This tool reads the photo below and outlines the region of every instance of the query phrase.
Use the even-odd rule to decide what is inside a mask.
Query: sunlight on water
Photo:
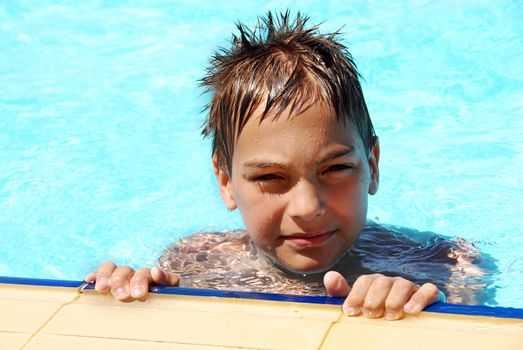
[[[398,3],[370,2],[293,2],[261,5],[243,1],[218,5],[214,2],[161,2],[113,4],[98,0],[74,5],[68,1],[37,5],[26,0],[0,3],[0,225],[4,242],[0,247],[0,275],[79,279],[105,259],[136,265],[154,264],[167,244],[196,231],[218,231],[242,227],[239,215],[227,213],[220,200],[211,170],[209,142],[200,140],[201,109],[208,99],[197,86],[212,50],[228,43],[236,19],[253,24],[257,15],[269,10],[290,8],[311,15],[313,23],[323,22],[326,31],[343,27],[344,42],[349,46],[365,80],[363,88],[382,147],[380,192],[370,200],[369,218],[382,222],[466,238],[498,261],[499,272],[494,285],[500,305],[523,307],[522,226],[523,182],[523,66],[522,7],[516,2],[468,4],[453,2],[451,12],[446,2],[415,1]]]

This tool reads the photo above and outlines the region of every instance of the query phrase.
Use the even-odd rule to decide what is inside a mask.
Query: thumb
[[[169,286],[176,286],[180,283],[178,276],[175,274],[171,272],[167,272],[160,269],[160,268],[156,266],[152,268],[151,269],[151,276],[154,283],[158,285]]]
[[[323,281],[325,287],[329,296],[340,297],[346,297],[349,293],[351,289],[348,283],[344,277],[339,273],[335,271],[330,271],[325,274]]]

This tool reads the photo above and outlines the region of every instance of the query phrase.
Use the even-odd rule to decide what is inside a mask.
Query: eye
[[[250,181],[255,182],[264,182],[274,180],[281,179],[281,177],[275,174],[263,174],[265,175],[253,176],[250,179]]]
[[[330,166],[324,171],[327,172],[339,172],[349,170],[354,168],[355,167],[351,164],[335,164]]]

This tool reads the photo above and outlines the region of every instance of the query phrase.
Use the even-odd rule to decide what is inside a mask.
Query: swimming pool
[[[350,47],[365,80],[363,86],[382,149],[380,192],[370,200],[369,217],[377,221],[466,238],[496,259],[499,271],[491,288],[496,289],[496,302],[504,306],[523,307],[522,222],[519,212],[523,204],[523,118],[522,31],[519,24],[523,9],[517,3],[466,5],[425,2],[351,4],[331,2],[266,5],[245,2],[218,4],[212,2],[184,3],[154,2],[117,5],[96,1],[80,5],[65,1],[37,5],[21,1],[0,5],[0,225],[3,241],[0,250],[0,275],[68,279],[80,279],[105,258],[132,265],[153,265],[164,247],[177,238],[198,231],[233,229],[241,227],[240,215],[228,213],[220,201],[211,170],[209,141],[201,141],[199,130],[203,117],[200,112],[206,98],[196,86],[212,49],[226,44],[237,20],[253,24],[257,14],[289,7],[309,14],[313,23],[324,22],[324,29],[335,30],[344,25],[345,43]]]

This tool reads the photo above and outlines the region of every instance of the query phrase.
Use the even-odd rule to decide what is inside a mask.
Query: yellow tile
[[[392,322],[381,319],[375,320],[370,320],[359,317],[355,318],[344,317],[336,324],[332,328],[321,349],[326,350],[338,349],[349,346],[363,346],[367,349],[422,349],[426,350],[446,348],[459,349],[469,348],[478,350],[487,349],[519,350],[523,349],[523,322],[515,320],[507,320],[482,317],[471,317],[430,313],[423,313],[418,317],[408,317],[404,320]]]
[[[418,316],[409,316],[399,321],[387,321],[383,319],[373,320],[375,319],[366,319],[362,317],[348,317],[344,316],[340,318],[339,323],[357,324],[364,324],[374,326],[378,323],[386,324],[390,328],[424,328],[437,330],[458,329],[462,332],[466,332],[470,331],[474,333],[480,331],[495,332],[499,334],[508,334],[506,335],[516,334],[523,335],[523,320],[519,319],[510,319],[490,317],[473,316],[428,312],[423,312]]]
[[[62,303],[66,303],[72,301],[78,294],[78,289],[74,288],[37,286],[27,285],[21,285],[1,284],[0,282],[0,300],[7,300],[38,301]]]
[[[73,304],[65,306],[49,323],[43,331],[43,335],[65,335],[127,339],[208,345],[270,349],[318,349],[333,320],[338,318],[340,309],[327,306],[309,305],[294,303],[280,303],[259,301],[233,300],[218,298],[167,296],[154,296],[142,303],[124,304],[113,300],[109,297],[97,295],[83,296]]]
[[[9,332],[23,332],[32,333],[39,329],[63,304],[53,303],[39,302],[12,300],[0,300],[0,331]]]
[[[0,349],[5,350],[17,350],[21,349],[24,344],[30,338],[31,334],[27,333],[12,333],[0,332]]]
[[[104,338],[76,337],[70,336],[44,335],[46,336],[40,336],[30,342],[28,346],[24,350],[78,350],[90,350],[94,349],[109,350],[197,350],[217,350],[221,348],[214,346],[210,346],[164,342],[144,341],[137,341],[116,339]],[[224,347],[223,349],[232,350],[239,350],[240,348]],[[242,350],[249,350],[245,348],[241,348]]]
[[[58,309],[75,298],[79,293],[74,289],[55,287],[41,287],[18,285],[8,285],[0,284],[0,331],[9,332],[32,333],[39,329]]]
[[[126,304],[116,301],[111,297],[88,292],[79,295],[75,288],[22,286],[0,284],[0,349],[20,349],[36,331],[41,329],[29,342],[25,349],[87,349],[98,348],[111,350],[128,349],[150,349],[154,350],[187,349],[191,350],[250,348],[273,349],[339,349],[352,345],[368,349],[425,349],[458,348],[523,350],[523,320],[507,319],[487,317],[475,317],[424,312],[419,317],[409,317],[400,321],[371,320],[360,317],[353,318],[342,315],[338,306],[209,297],[196,297],[176,295],[153,295],[145,301]]]
[[[282,302],[228,298],[208,297],[199,297],[179,295],[171,295],[151,294],[149,298],[142,302],[138,301],[130,303],[122,303],[107,295],[101,295],[90,291],[82,293],[80,298],[74,304],[127,307],[167,310],[208,312],[236,314],[245,314],[265,316],[302,318],[335,322],[341,316],[341,306],[337,305],[330,305],[312,304],[292,302]]]

